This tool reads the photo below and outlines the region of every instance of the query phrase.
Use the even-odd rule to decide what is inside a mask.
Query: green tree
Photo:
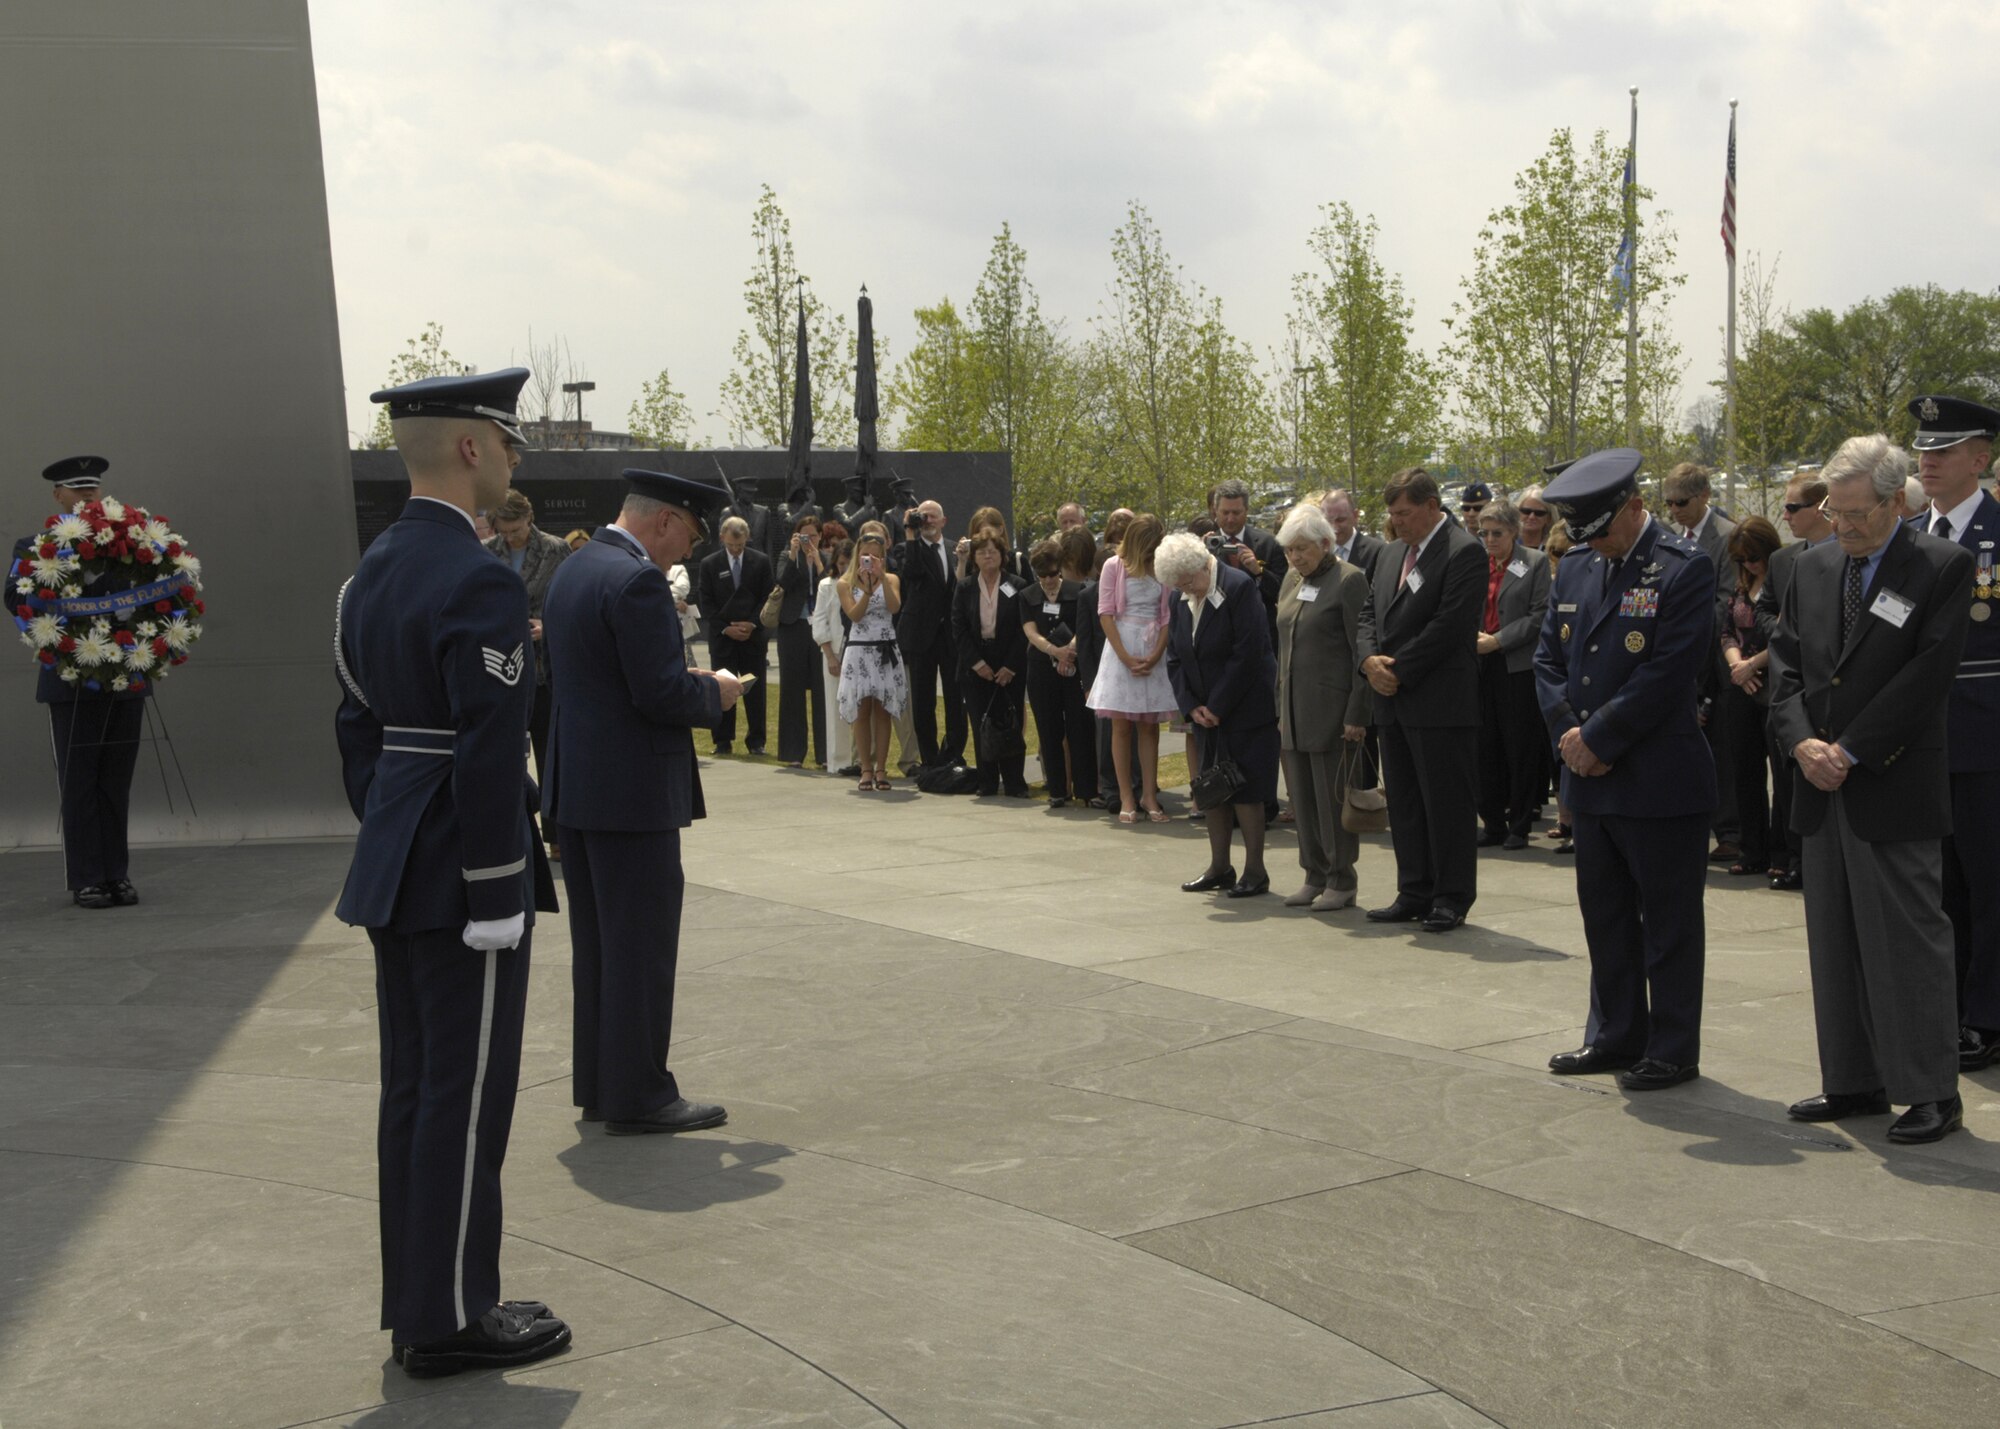
[[[1460,429],[1456,447],[1472,468],[1516,486],[1537,479],[1541,465],[1624,440],[1624,301],[1638,305],[1641,414],[1676,411],[1679,374],[1686,366],[1665,324],[1666,301],[1685,279],[1675,271],[1675,237],[1664,213],[1644,216],[1651,190],[1636,188],[1638,251],[1630,290],[1610,272],[1625,226],[1624,155],[1598,130],[1587,151],[1580,151],[1569,129],[1555,131],[1546,150],[1516,177],[1514,201],[1490,213],[1476,243],[1472,273],[1461,279],[1462,299],[1454,303],[1444,354],[1457,388]],[[1667,423],[1651,421],[1656,437],[1642,440],[1664,451]]]
[[[983,395],[973,336],[947,296],[934,305],[914,310],[918,336],[886,385],[884,405],[896,415],[896,441],[904,450],[973,451],[986,444]]]
[[[685,396],[673,386],[668,369],[664,368],[654,378],[643,381],[638,398],[630,405],[627,421],[629,433],[639,446],[659,449],[685,449],[689,445],[693,427],[693,411]]]
[[[443,347],[442,324],[434,321],[426,324],[419,335],[406,341],[403,351],[393,359],[384,386],[393,387],[435,376],[464,374],[472,369],[454,357]],[[364,444],[365,449],[386,450],[395,446],[387,405],[377,406],[374,424]]]
[[[852,444],[855,435],[852,376],[856,345],[844,315],[832,312],[810,288],[801,288],[789,221],[769,184],[765,184],[751,222],[756,257],[743,289],[749,325],[739,332],[732,349],[735,367],[722,382],[719,411],[735,441],[784,447],[790,440],[798,305],[804,295],[816,446]],[[886,367],[886,347],[877,336],[877,363]]]
[[[1947,393],[1990,402],[2000,395],[2000,294],[1953,291],[1927,285],[1898,288],[1883,298],[1866,299],[1838,315],[1826,308],[1810,308],[1788,319],[1786,351],[1797,395],[1812,423],[1815,443],[1827,449],[1850,436],[1880,431],[1906,444],[1915,429],[1905,404],[1923,393]]]
[[[1776,295],[1777,259],[1766,267],[1756,254],[1746,254],[1739,276],[1738,321],[1739,350],[1735,372],[1737,468],[1759,494],[1758,508],[1768,514],[1770,482],[1780,467],[1796,463],[1812,449],[1813,415],[1802,395],[1794,346],[1788,333],[1789,315],[1779,306]]]
[[[1293,278],[1294,313],[1290,330],[1295,336],[1291,402],[1298,407],[1300,463],[1317,472],[1324,483],[1372,493],[1396,469],[1425,459],[1439,437],[1443,405],[1443,376],[1414,340],[1413,306],[1406,297],[1401,278],[1384,267],[1377,252],[1378,226],[1372,215],[1362,220],[1345,201],[1322,206],[1323,220],[1308,237],[1316,267]]]

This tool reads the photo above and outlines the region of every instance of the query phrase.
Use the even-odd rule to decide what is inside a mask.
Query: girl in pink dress
[[[1122,800],[1129,798],[1135,744],[1141,779],[1141,807],[1153,823],[1169,822],[1159,805],[1157,774],[1160,723],[1173,719],[1176,709],[1172,687],[1164,667],[1170,593],[1153,575],[1152,557],[1166,531],[1159,517],[1141,513],[1127,527],[1116,555],[1107,562],[1100,578],[1098,612],[1107,647],[1086,704],[1100,717],[1112,720],[1111,746]],[[1120,824],[1135,824],[1140,810],[1127,803],[1118,815]]]

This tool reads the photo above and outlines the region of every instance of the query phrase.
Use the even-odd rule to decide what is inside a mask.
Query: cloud
[[[578,50],[574,62],[589,74],[608,76],[614,93],[630,101],[710,116],[756,122],[781,122],[802,119],[810,112],[782,75],[763,65],[724,66],[699,58],[673,64],[654,47],[632,39],[620,39],[598,47]]]

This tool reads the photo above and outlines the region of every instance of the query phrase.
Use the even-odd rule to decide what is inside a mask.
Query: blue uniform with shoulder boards
[[[1643,1064],[1627,1074],[1626,1087],[1639,1090],[1688,1078],[1698,1063],[1705,945],[1703,902],[1707,827],[1719,801],[1714,764],[1697,718],[1697,687],[1712,635],[1715,581],[1712,564],[1701,550],[1642,513],[1643,523],[1622,560],[1576,551],[1558,566],[1535,658],[1536,694],[1559,760],[1562,737],[1571,729],[1609,770],[1586,776],[1564,766],[1561,789],[1573,817],[1578,893],[1592,965],[1592,991],[1602,1019],[1590,1046],[1551,1061],[1558,1071],[1598,1071]],[[1544,488],[1544,499],[1566,518],[1579,545],[1604,535],[1628,508],[1640,457],[1636,451],[1616,449],[1583,458]],[[1673,1069],[1660,1075],[1643,1063]]]
[[[566,1345],[569,1331],[535,1301],[526,1315],[499,1302],[500,1181],[518,1080],[533,912],[554,911],[553,884],[532,820],[525,736],[534,682],[526,589],[509,568],[481,546],[469,512],[443,500],[414,495],[397,521],[372,543],[338,599],[335,668],[344,694],[335,723],[347,794],[361,827],[336,916],[368,930],[376,956],[382,1087],[378,1131],[384,1329],[391,1330],[398,1360],[414,1373],[518,1362]],[[472,378],[435,380],[449,398],[462,382],[490,401],[497,382],[509,408],[526,372]],[[475,928],[519,919],[514,945],[474,947]],[[399,404],[392,415],[471,415],[457,410],[405,412]]]

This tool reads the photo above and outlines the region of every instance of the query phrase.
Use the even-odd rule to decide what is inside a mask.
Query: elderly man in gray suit
[[[1893,1142],[1934,1142],[1961,1126],[1953,935],[1942,907],[1941,840],[1952,828],[1946,738],[1948,704],[1968,626],[1975,564],[1970,551],[1903,526],[1909,458],[1882,434],[1847,440],[1823,470],[1837,538],[1799,556],[1772,644],[1772,721],[1781,745],[1796,761],[1792,823],[1802,835],[1808,944],[1823,1091],[1790,1107],[1794,1119],[1818,1121],[1887,1113],[1892,1103],[1910,1108],[1887,1130]]]

